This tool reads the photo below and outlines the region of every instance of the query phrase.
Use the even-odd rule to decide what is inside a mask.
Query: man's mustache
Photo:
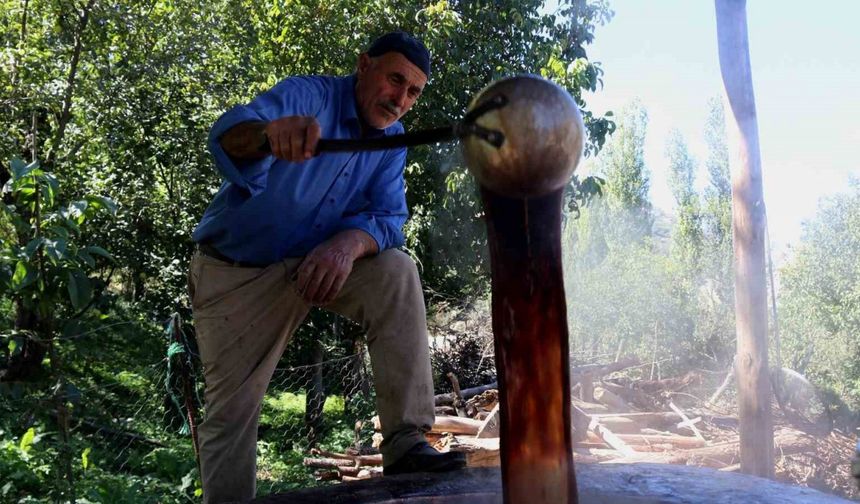
[[[394,103],[389,101],[390,102],[381,102],[380,105],[387,110],[392,114],[398,117],[402,114],[399,107]]]

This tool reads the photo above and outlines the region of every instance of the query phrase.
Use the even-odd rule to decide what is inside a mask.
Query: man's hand
[[[296,276],[296,286],[300,296],[309,304],[319,306],[329,303],[338,295],[352,270],[354,261],[363,256],[376,253],[378,249],[376,242],[370,235],[361,230],[351,229],[339,233],[330,239],[314,248],[305,258],[299,267]]]
[[[273,155],[278,158],[293,162],[299,162],[307,160],[314,156],[321,133],[320,125],[314,117],[298,116],[288,116],[269,122],[266,126],[264,131],[269,141]]]

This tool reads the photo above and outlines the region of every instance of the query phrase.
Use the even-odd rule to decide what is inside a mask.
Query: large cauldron
[[[564,90],[550,81],[535,76],[518,76],[500,80],[488,86],[472,100],[470,111],[501,98],[506,104],[483,113],[475,120],[476,124],[486,129],[500,132],[505,139],[500,148],[475,135],[463,137],[462,145],[465,158],[470,169],[482,186],[500,195],[523,198],[545,195],[566,185],[579,162],[583,148],[584,129],[579,108],[571,96]]]

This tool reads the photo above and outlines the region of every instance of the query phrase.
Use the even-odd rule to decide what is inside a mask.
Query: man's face
[[[382,129],[392,124],[405,114],[417,100],[426,84],[427,77],[421,70],[400,53],[390,52],[371,59],[367,54],[361,54],[358,62],[356,95],[358,107],[364,120],[373,128]]]

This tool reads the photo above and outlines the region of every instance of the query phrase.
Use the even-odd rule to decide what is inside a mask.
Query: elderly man
[[[422,43],[401,31],[381,36],[359,58],[356,74],[346,77],[311,76],[287,78],[245,106],[237,106],[220,117],[210,132],[209,147],[225,180],[192,236],[199,246],[191,264],[189,279],[194,316],[206,385],[206,417],[199,430],[204,502],[245,501],[255,496],[255,465],[257,424],[264,393],[287,342],[314,305],[353,319],[366,330],[384,439],[381,446],[385,475],[422,471],[448,471],[465,466],[461,454],[436,452],[423,437],[434,421],[433,395],[423,294],[415,263],[397,248],[403,244],[402,226],[407,217],[403,177],[406,149],[315,155],[317,140],[382,136],[404,132],[399,120],[419,98],[430,74],[430,55]],[[262,153],[260,146],[268,141],[272,154]]]

